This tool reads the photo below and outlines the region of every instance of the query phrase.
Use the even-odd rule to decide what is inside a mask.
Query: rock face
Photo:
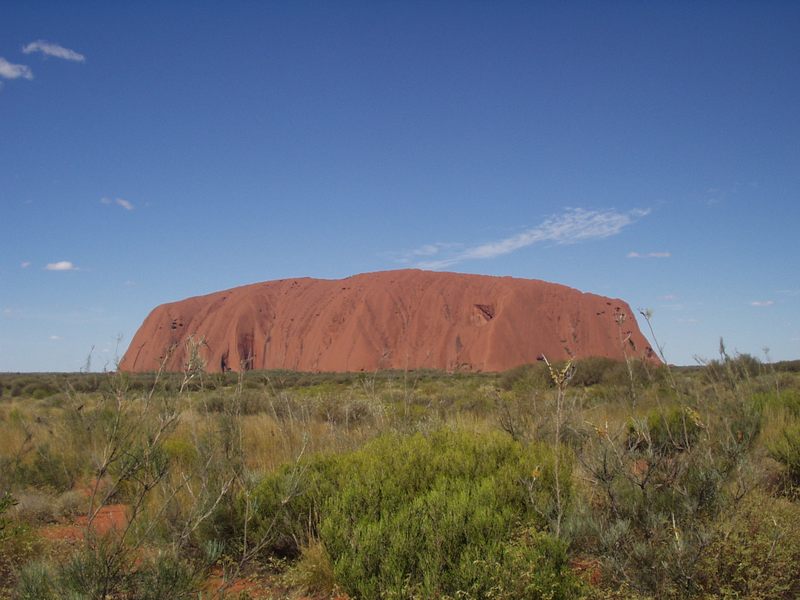
[[[166,370],[181,370],[187,359],[187,337],[205,341],[200,350],[209,371],[252,369],[287,369],[309,371],[348,371],[429,368],[451,370],[499,371],[535,361],[542,353],[550,360],[596,356],[622,359],[626,356],[657,360],[627,303],[538,280],[410,270],[399,270],[358,275],[341,280],[289,279],[254,284],[162,305],[154,309],[139,328],[119,366],[122,371],[144,372],[157,370],[166,355]]]

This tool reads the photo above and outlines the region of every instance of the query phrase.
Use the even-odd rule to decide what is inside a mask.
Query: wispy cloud
[[[669,310],[676,311],[683,311],[686,307],[686,305],[682,303],[671,303],[667,304],[663,304],[659,307]]]
[[[774,305],[774,301],[772,300],[758,300],[750,302],[750,305],[756,307],[766,307]]]
[[[25,269],[31,266],[32,263],[31,262],[26,260],[27,261],[22,261],[20,264],[20,268]]]
[[[70,261],[59,261],[54,263],[50,263],[46,265],[45,269],[51,271],[69,271],[80,270]]]
[[[560,215],[550,217],[539,225],[512,236],[496,241],[464,248],[461,244],[430,244],[417,249],[416,256],[421,258],[427,256],[442,256],[431,260],[422,260],[416,263],[417,267],[436,270],[446,268],[465,261],[490,259],[509,254],[536,244],[550,242],[560,245],[572,244],[580,242],[607,238],[617,235],[626,227],[648,214],[650,210],[635,210],[628,212],[620,212],[613,210],[599,211],[579,209],[569,209]],[[427,255],[422,253],[428,251]]]
[[[414,256],[424,257],[437,255],[445,245],[440,243],[436,243],[434,244],[427,244],[420,247],[411,251],[410,254]]]
[[[454,252],[463,248],[463,244],[453,243],[436,242],[436,243],[425,244],[417,248],[402,253],[398,256],[393,254],[393,258],[399,263],[406,264],[415,263],[420,260],[424,259],[429,260],[438,255],[444,252]]]
[[[4,58],[0,56],[0,77],[7,79],[16,79],[21,78],[30,80],[33,79],[33,74],[30,68],[25,65],[11,63]]]
[[[57,335],[50,335],[49,338],[50,340],[55,341],[59,341],[63,339],[61,336]]]
[[[627,258],[671,258],[671,252],[666,251],[658,252],[639,253],[639,252],[632,251],[627,254]]]
[[[123,208],[128,211],[132,211],[135,207],[133,203],[125,199],[121,198],[112,199],[107,197],[103,197],[100,201],[102,204],[109,205],[115,204]]]
[[[42,40],[38,40],[25,45],[22,50],[24,54],[28,54],[38,52],[44,55],[58,58],[70,61],[81,62],[85,62],[85,56],[73,50],[64,47],[58,44]]]

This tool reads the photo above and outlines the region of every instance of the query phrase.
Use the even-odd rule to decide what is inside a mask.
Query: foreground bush
[[[311,460],[303,468],[305,482],[298,485],[296,468],[265,480],[259,489],[259,510],[262,515],[261,526],[275,527],[276,539],[284,544],[304,529],[318,536],[332,562],[335,580],[349,595],[365,599],[386,597],[405,598],[466,594],[471,597],[575,598],[580,586],[566,564],[566,546],[541,531],[553,516],[553,450],[544,445],[524,446],[501,434],[484,435],[462,432],[441,431],[429,436],[384,435],[351,454]],[[561,460],[562,495],[569,497],[570,461]]]
[[[770,456],[785,466],[788,478],[793,485],[800,485],[800,421],[799,419],[782,430],[779,437],[769,443],[768,448]]]
[[[107,598],[134,598],[138,600],[186,600],[197,597],[199,582],[196,573],[189,564],[171,554],[162,554],[133,564],[132,560],[123,563],[102,547],[94,550],[87,549],[74,554],[65,562],[58,564],[34,562],[26,566],[20,574],[16,597],[20,600],[55,600],[63,598],[72,598],[76,600],[103,600]]]
[[[720,522],[715,541],[703,555],[699,572],[705,592],[716,598],[747,598],[752,600],[771,599],[792,599],[800,597],[800,577],[797,570],[800,565],[800,506],[787,500],[772,498],[757,490],[744,499],[736,511]]]
[[[12,583],[20,566],[26,562],[40,550],[38,541],[28,526],[11,520],[7,515],[17,501],[7,492],[0,495],[0,597],[5,597],[6,587]]]
[[[603,586],[611,590],[627,588],[634,594],[656,598],[689,598],[698,595],[697,574],[699,562],[717,533],[715,520],[729,508],[750,484],[742,478],[748,450],[759,429],[759,416],[742,397],[726,392],[713,403],[719,414],[706,410],[707,420],[702,422],[698,410],[687,405],[654,410],[642,418],[631,419],[625,434],[598,427],[585,431],[578,455],[591,491],[590,501],[574,521],[574,549],[598,558],[603,566]]]

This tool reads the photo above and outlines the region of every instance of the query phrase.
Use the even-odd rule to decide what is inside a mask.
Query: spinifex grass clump
[[[514,597],[519,589],[548,589],[551,598],[575,598],[580,586],[566,564],[566,546],[541,531],[555,516],[555,453],[543,443],[526,447],[504,435],[441,430],[429,436],[384,435],[351,454],[309,460],[303,467],[306,484],[296,488],[291,470],[265,480],[258,490],[261,526],[274,528],[276,537],[285,544],[304,531],[319,538],[332,562],[335,579],[345,591],[357,598],[427,598],[460,593],[473,597]],[[570,461],[561,456],[561,492],[566,503],[570,493]]]

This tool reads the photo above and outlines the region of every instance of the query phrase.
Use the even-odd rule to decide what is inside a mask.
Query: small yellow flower
[[[690,407],[688,407],[684,410],[696,427],[703,429],[704,425],[702,421],[700,416],[697,411]]]

